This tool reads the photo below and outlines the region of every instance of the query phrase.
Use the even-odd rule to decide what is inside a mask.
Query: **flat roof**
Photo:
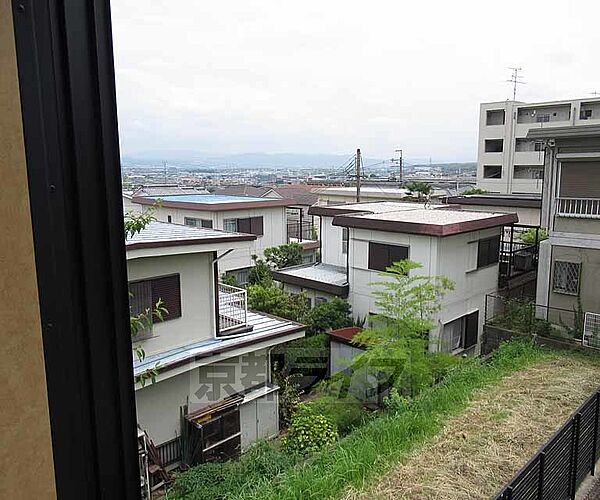
[[[347,296],[349,289],[345,267],[322,263],[317,264],[301,265],[273,271],[273,278],[278,281],[307,288],[318,290],[334,295]]]
[[[362,331],[362,328],[358,327],[348,327],[335,330],[331,330],[328,334],[334,339],[343,343],[352,344],[355,335]]]
[[[239,348],[295,333],[299,333],[305,330],[304,325],[285,319],[248,310],[247,323],[254,328],[245,335],[238,335],[232,338],[220,337],[205,340],[162,352],[146,356],[142,362],[135,358],[133,364],[135,376],[139,375],[159,363],[159,372],[167,371],[187,363],[192,363],[197,360],[219,354]]]
[[[551,127],[530,129],[527,134],[527,138],[537,138],[542,139],[584,137],[600,137],[600,125],[570,125],[572,126],[558,127]]]
[[[126,250],[131,250],[143,248],[154,248],[170,246],[195,245],[195,244],[249,241],[257,239],[256,235],[233,232],[226,232],[221,230],[205,228],[200,228],[178,224],[169,223],[157,221],[152,221],[143,229],[138,233],[130,237],[126,238]]]
[[[448,204],[469,205],[495,206],[518,207],[541,208],[542,199],[541,195],[531,194],[501,194],[486,193],[486,194],[449,196],[444,199]]]
[[[424,209],[424,203],[383,201],[375,202],[368,202],[332,205],[315,205],[309,208],[309,215],[332,216],[348,213],[381,213],[408,210]],[[441,205],[433,205],[432,208],[447,208],[447,206]]]
[[[132,202],[144,205],[157,205],[168,208],[184,208],[193,210],[212,211],[223,211],[252,208],[269,207],[285,207],[293,204],[292,200],[269,198],[263,198],[251,196],[233,195],[197,194],[179,194],[177,195],[155,196],[133,196]]]
[[[480,212],[456,209],[421,209],[373,214],[345,214],[334,217],[333,225],[346,227],[359,228],[389,232],[416,234],[435,236],[448,236],[488,228],[512,224],[518,222],[518,216],[514,213],[496,213]]]

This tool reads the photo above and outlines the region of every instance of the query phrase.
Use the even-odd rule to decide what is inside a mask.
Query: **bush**
[[[276,269],[281,269],[292,266],[302,264],[303,252],[303,247],[298,243],[289,243],[278,246],[266,248],[264,251],[265,259],[268,265]]]
[[[361,401],[352,396],[347,396],[342,398],[329,395],[323,395],[314,400],[304,404],[305,407],[309,407],[316,413],[325,416],[337,429],[341,435],[345,435],[353,428],[362,423],[365,415]]]
[[[536,229],[530,228],[520,234],[520,239],[525,243],[530,245],[534,245],[536,241]],[[548,238],[548,231],[544,228],[539,228],[537,231],[537,241],[538,243]]]
[[[333,329],[347,327],[352,325],[351,310],[350,304],[337,296],[330,300],[314,307],[307,315],[307,323],[309,333],[321,333]]]
[[[396,388],[392,388],[389,393],[389,394],[384,400],[384,406],[387,411],[394,413],[399,413],[406,410],[410,407],[411,399],[401,395]]]
[[[461,193],[461,195],[474,195],[483,194],[487,193],[487,191],[483,189],[479,188],[470,188]]]
[[[300,387],[297,381],[299,374],[288,374],[280,370],[276,362],[273,371],[273,381],[280,387],[279,394],[279,424],[280,428],[286,427],[290,423],[292,415],[295,413],[300,403]]]
[[[292,418],[288,436],[285,439],[285,448],[292,453],[297,453],[306,454],[316,452],[324,448],[333,444],[338,438],[338,431],[328,418],[316,412],[313,408],[308,405],[301,405]]]
[[[303,390],[309,387],[326,376],[328,368],[329,352],[329,340],[327,334],[318,334],[298,339],[276,347],[272,352],[272,359],[281,366],[281,371],[286,374],[296,374],[302,379],[297,381]]]

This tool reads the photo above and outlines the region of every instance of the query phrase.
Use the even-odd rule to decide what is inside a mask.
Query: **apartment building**
[[[482,103],[480,107],[477,180],[477,186],[491,193],[509,194],[542,193],[544,167],[544,146],[542,141],[528,135],[528,131],[560,127],[571,126],[575,127],[593,124],[600,124],[600,98],[592,98],[534,103],[528,103],[516,101],[507,101]]]
[[[284,199],[272,199],[243,196],[204,194],[182,194],[178,195],[146,196],[134,197],[130,201],[146,210],[154,210],[156,218],[161,221],[201,228],[214,229],[229,232],[237,232],[255,235],[254,241],[242,251],[233,252],[220,259],[220,271],[233,274],[239,283],[246,283],[249,271],[253,264],[252,255],[264,258],[264,250],[269,247],[278,246],[287,242],[286,225],[286,207],[291,203]]]
[[[247,309],[246,291],[219,283],[219,264],[222,257],[231,253],[247,253],[250,245],[257,239],[256,235],[160,222],[156,221],[126,241],[127,261],[131,311],[135,315],[150,309],[161,298],[167,311],[162,320],[153,319],[152,324],[133,339],[145,352],[145,359],[134,361],[134,375],[139,376],[151,369],[158,369],[155,383],[136,383],[135,392],[138,423],[161,450],[173,445],[182,434],[182,425],[188,425],[193,429],[202,429],[203,440],[195,460],[203,461],[233,455],[256,440],[278,433],[278,387],[270,381],[269,351],[273,346],[304,336],[304,326],[290,321],[253,312]]]
[[[314,206],[310,212],[321,217],[322,237],[322,264],[279,270],[274,276],[289,290],[300,289],[321,294],[337,295],[334,285],[346,292],[355,317],[368,318],[379,311],[373,291],[377,289],[375,284],[387,279],[379,274],[394,262],[407,258],[421,263],[423,268],[412,272],[431,276],[442,275],[451,278],[456,287],[443,298],[441,310],[434,319],[435,326],[430,333],[430,351],[477,352],[478,339],[482,330],[485,294],[497,292],[499,253],[502,227],[518,222],[516,214],[476,212],[441,206],[427,208],[415,203],[378,202],[333,206]]]
[[[542,225],[549,229],[549,238],[540,244],[537,296],[537,304],[570,311],[577,309],[579,301],[584,312],[600,314],[600,124],[583,126],[573,126],[542,130],[531,130],[528,134],[529,139],[543,142],[545,150],[545,170],[543,192]]]

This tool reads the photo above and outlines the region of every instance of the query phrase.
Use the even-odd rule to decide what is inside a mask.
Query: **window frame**
[[[391,266],[392,263],[407,259],[410,257],[410,247],[407,245],[399,245],[369,241],[368,256],[368,270],[375,271],[385,272],[387,268]],[[381,251],[379,252],[387,251],[387,256],[385,260],[388,263],[382,268],[375,267],[374,256],[374,251]],[[406,249],[406,256],[395,260],[390,253],[390,248]]]
[[[582,263],[569,261],[554,260],[552,268],[552,289],[553,293],[555,293],[572,296],[579,296],[580,292],[582,271]],[[566,288],[568,287],[557,287],[557,265],[565,266],[577,266],[575,285],[576,284],[574,292]],[[568,274],[568,270],[566,268],[563,272]]]
[[[349,235],[349,228],[347,227],[342,227],[342,254],[345,255],[348,253]]]
[[[457,354],[465,351],[477,345],[479,341],[479,309],[476,310],[442,324],[441,331],[441,351],[453,354]],[[460,320],[460,339],[458,347],[449,349],[446,348],[446,344],[445,331],[446,327]],[[448,347],[452,345],[447,343]]]
[[[499,264],[499,257],[502,243],[501,242],[501,235],[496,236],[483,238],[478,240],[477,253],[477,262],[476,269],[480,269],[494,265]],[[481,258],[482,249],[487,247],[487,257],[484,262]],[[493,253],[491,251],[494,249],[491,246],[492,242],[496,242],[497,240],[498,244],[497,251]],[[490,255],[493,255],[492,259],[496,260],[490,260]]]

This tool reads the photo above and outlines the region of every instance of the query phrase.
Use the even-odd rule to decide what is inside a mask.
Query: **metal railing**
[[[499,258],[500,265],[499,270],[499,282],[500,286],[504,286],[513,278],[537,269],[538,262],[539,244],[542,229],[538,226],[524,225],[517,224],[504,227],[501,237],[500,253]],[[521,236],[528,231],[533,231],[534,237],[533,243],[526,243],[521,240]]]
[[[247,294],[246,290],[219,282],[218,289],[219,319],[219,333],[234,329],[247,326]]]
[[[494,499],[499,500],[568,499],[574,499],[578,487],[589,474],[594,475],[596,462],[599,455],[600,442],[598,434],[600,419],[600,390],[591,396],[542,448],[514,477]]]
[[[287,238],[288,242],[297,241],[295,242],[310,241],[316,241],[318,238],[316,227],[311,221],[303,221],[301,225],[299,222],[287,222]]]
[[[562,217],[585,218],[600,218],[600,198],[567,198],[561,197],[556,199],[556,215]]]

